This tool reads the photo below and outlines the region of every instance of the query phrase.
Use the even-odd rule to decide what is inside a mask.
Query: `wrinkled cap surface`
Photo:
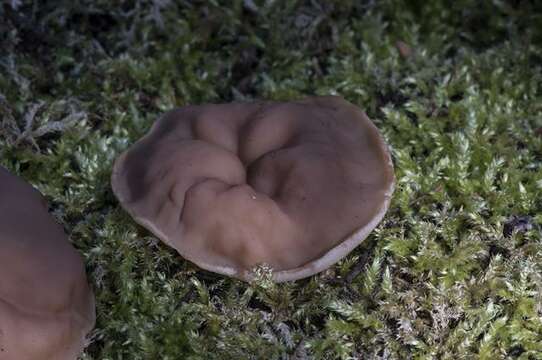
[[[314,274],[330,266],[356,247],[381,220],[388,206],[394,183],[392,162],[387,148],[376,128],[360,109],[339,97],[311,97],[301,101],[216,104],[183,107],[166,113],[155,123],[150,132],[117,159],[112,175],[112,186],[123,207],[141,224],[178,251],[181,255],[205,269],[247,280],[251,279],[253,266],[266,264],[274,270],[274,281],[294,280]]]
[[[95,319],[94,297],[88,285],[82,259],[71,245],[61,226],[49,215],[45,201],[39,193],[28,184],[0,167],[0,360],[42,360],[47,359],[74,360],[83,349],[86,335],[93,327]]]

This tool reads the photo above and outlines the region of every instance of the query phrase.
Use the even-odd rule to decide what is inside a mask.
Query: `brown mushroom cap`
[[[28,184],[0,167],[0,359],[13,360],[41,360],[45,359],[66,360],[75,360],[84,347],[86,334],[92,329],[95,319],[94,297],[88,285],[82,259],[69,242],[63,230],[48,213],[46,203],[40,194]]]
[[[381,220],[388,207],[394,184],[393,167],[387,147],[373,124],[360,109],[339,97],[310,97],[302,101],[217,104],[184,107],[168,112],[155,123],[150,132],[117,159],[112,175],[112,187],[121,204],[135,219],[186,258],[205,269],[247,280],[252,278],[252,267],[265,263],[274,270],[274,280],[279,282],[310,276],[332,265],[358,245]]]

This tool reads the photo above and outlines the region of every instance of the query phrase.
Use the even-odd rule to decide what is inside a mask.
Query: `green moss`
[[[229,1],[185,2],[133,0],[116,7],[108,1],[59,2],[8,2],[0,6],[0,163],[38,187],[82,254],[97,297],[98,320],[91,344],[82,359],[229,359],[488,358],[542,359],[542,9],[537,1],[496,2],[434,1],[427,4],[416,1]],[[272,285],[264,276],[252,286],[199,270],[133,222],[119,207],[108,185],[112,162],[118,154],[146,132],[159,113],[178,105],[260,98],[291,99],[313,94],[339,94],[364,108],[390,142],[396,167],[397,189],[385,220],[365,243],[337,265],[317,276],[290,284]],[[395,42],[404,41],[413,51],[408,59],[400,55]],[[515,216],[524,216],[529,227],[510,226]]]

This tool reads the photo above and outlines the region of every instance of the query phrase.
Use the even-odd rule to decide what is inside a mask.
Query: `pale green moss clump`
[[[539,1],[431,1],[423,7],[414,1],[154,1],[134,0],[117,7],[110,1],[37,2],[5,1],[0,10],[0,163],[39,188],[83,255],[97,298],[98,320],[92,343],[82,359],[407,359],[503,358],[542,359],[542,7]],[[338,94],[366,109],[392,147],[398,184],[389,213],[365,244],[328,271],[304,281],[275,285],[263,273],[261,280],[251,285],[198,270],[137,225],[120,208],[108,185],[113,159],[145,132],[160,113],[177,105],[260,98],[291,99],[314,94]]]

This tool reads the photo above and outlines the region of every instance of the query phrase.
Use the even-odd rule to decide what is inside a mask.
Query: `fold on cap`
[[[49,215],[45,201],[42,197],[32,186],[0,167],[0,359],[13,360],[75,360],[85,345],[85,337],[94,326],[95,318],[94,296],[87,282],[85,271],[81,257],[71,245],[61,226]]]
[[[288,102],[263,102],[201,105],[178,108],[163,115],[146,135],[116,160],[112,177],[112,187],[123,208],[137,221],[186,258],[204,269],[246,280],[253,278],[252,268],[265,263],[273,269],[273,279],[278,282],[299,279],[319,272],[335,263],[356,247],[379,223],[387,210],[394,187],[393,167],[388,149],[377,129],[362,110],[339,97],[327,96]]]

